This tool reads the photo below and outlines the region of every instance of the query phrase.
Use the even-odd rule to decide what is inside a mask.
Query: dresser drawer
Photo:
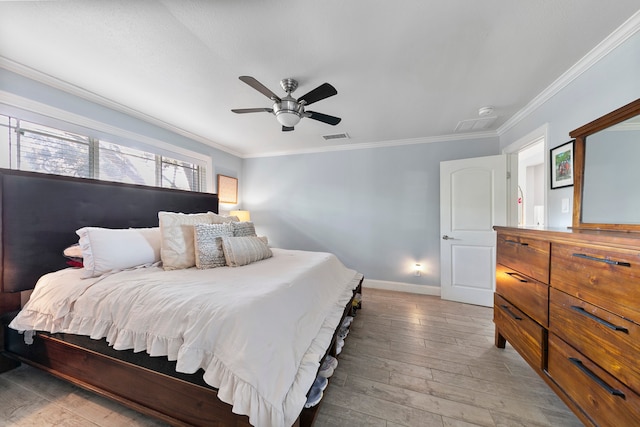
[[[554,243],[551,260],[551,286],[570,294],[597,306],[640,323],[640,253],[636,251],[593,246],[580,246]]]
[[[557,290],[552,288],[550,295],[550,330],[632,389],[640,393],[640,366],[637,359],[640,354],[640,326]]]
[[[513,305],[497,294],[494,294],[494,322],[501,335],[508,341],[529,364],[540,373],[544,367],[544,344],[546,340],[546,330]]]
[[[524,275],[512,269],[497,263],[496,270],[496,292],[513,304],[530,317],[545,327],[548,325],[548,298],[549,286]]]
[[[543,283],[549,283],[549,267],[550,245],[548,241],[534,239],[499,233],[497,237],[497,262],[503,265],[516,270]]]
[[[597,425],[604,427],[636,426],[640,425],[640,397],[631,390],[601,369],[595,364],[552,333],[549,336],[548,373],[573,401],[579,405]]]

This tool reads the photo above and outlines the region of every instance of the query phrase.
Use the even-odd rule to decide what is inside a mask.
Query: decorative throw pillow
[[[220,267],[225,266],[226,262],[222,246],[222,236],[233,237],[233,229],[229,222],[221,224],[196,224],[194,227],[195,251],[195,266],[200,269]]]
[[[160,261],[160,228],[146,228],[112,229],[93,227],[85,227],[76,231],[79,237],[79,245],[81,249],[83,265],[85,270],[82,274],[82,278],[96,277],[108,272],[121,270],[151,264]]]
[[[239,221],[238,217],[236,216],[227,216],[218,214],[211,212],[207,212],[207,213],[212,215],[212,219],[213,219],[212,223],[216,224],[227,223],[235,221],[235,222]]]
[[[232,222],[233,230],[233,237],[253,236],[257,236],[254,225],[252,222]]]
[[[246,265],[256,261],[272,257],[272,252],[263,239],[255,236],[241,236],[239,237],[221,237],[224,254],[227,265],[234,267]]]
[[[214,213],[209,213],[187,214],[161,211],[158,214],[161,236],[161,257],[164,269],[169,270],[189,268],[195,266],[194,231],[194,225],[199,224],[209,224],[213,223]]]

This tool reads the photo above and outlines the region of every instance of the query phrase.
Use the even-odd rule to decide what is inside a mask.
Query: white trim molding
[[[600,43],[563,74],[519,111],[497,129],[497,134],[501,136],[567,86],[573,81],[589,69],[604,57],[615,49],[640,30],[640,11],[638,11],[627,20],[604,40]]]
[[[129,116],[138,119],[174,133],[217,149],[237,157],[242,157],[241,153],[203,137],[129,107],[67,82],[4,57],[0,55],[0,67],[22,76],[75,96]]]
[[[274,152],[268,152],[252,154],[243,154],[230,148],[151,116],[116,102],[97,94],[67,82],[9,59],[0,55],[0,67],[27,78],[83,99],[146,122],[190,139],[204,144],[240,158],[252,158],[271,157],[339,151],[421,144],[440,142],[498,137],[497,131],[490,131],[474,132],[386,141],[372,142],[340,145],[334,146],[318,147],[306,150],[293,150]]]
[[[329,152],[367,149],[387,147],[394,147],[406,145],[413,145],[454,141],[460,141],[489,138],[498,138],[497,131],[484,131],[482,132],[475,132],[445,135],[430,137],[422,137],[398,140],[358,143],[321,147],[306,149],[250,154],[246,154],[241,157],[246,158],[256,158],[285,156],[301,154],[309,154]]]
[[[212,147],[242,159],[251,158],[270,157],[361,149],[451,141],[495,137],[499,137],[515,126],[608,54],[634,35],[640,30],[640,11],[638,11],[544,90],[530,101],[525,107],[518,111],[495,131],[487,131],[476,133],[467,133],[443,135],[393,141],[384,141],[322,147],[306,150],[295,150],[249,154],[244,154],[211,140],[131,108],[92,92],[11,60],[0,55],[0,67],[25,77],[78,97],[128,115],[190,139]]]
[[[398,282],[375,280],[365,278],[363,282],[363,287],[366,288],[388,290],[410,293],[425,295],[440,296],[441,294],[441,288],[436,286],[426,285],[420,285]]]

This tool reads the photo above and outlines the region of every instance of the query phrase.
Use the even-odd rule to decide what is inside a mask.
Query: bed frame
[[[61,251],[78,240],[75,230],[85,226],[95,226],[112,228],[153,227],[158,225],[157,212],[162,210],[187,213],[218,212],[218,198],[216,194],[201,193],[0,169],[0,315],[2,322],[0,329],[0,372],[16,367],[23,362],[151,416],[177,426],[250,426],[248,417],[232,413],[231,406],[217,399],[216,390],[202,382],[201,373],[191,375],[169,374],[171,363],[164,358],[152,358],[140,353],[114,351],[104,343],[96,342],[89,348],[58,334],[37,333],[33,345],[25,345],[22,336],[5,326],[21,307],[21,291],[31,290],[41,275],[67,267]],[[319,406],[302,411],[295,426],[312,426]],[[351,300],[345,308],[344,316],[353,311]],[[335,355],[335,338],[327,352]]]

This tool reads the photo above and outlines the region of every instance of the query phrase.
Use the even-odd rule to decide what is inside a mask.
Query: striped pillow
[[[223,250],[227,265],[234,267],[246,265],[254,262],[272,257],[272,252],[267,245],[265,238],[253,236],[241,236],[239,237],[221,237]]]

